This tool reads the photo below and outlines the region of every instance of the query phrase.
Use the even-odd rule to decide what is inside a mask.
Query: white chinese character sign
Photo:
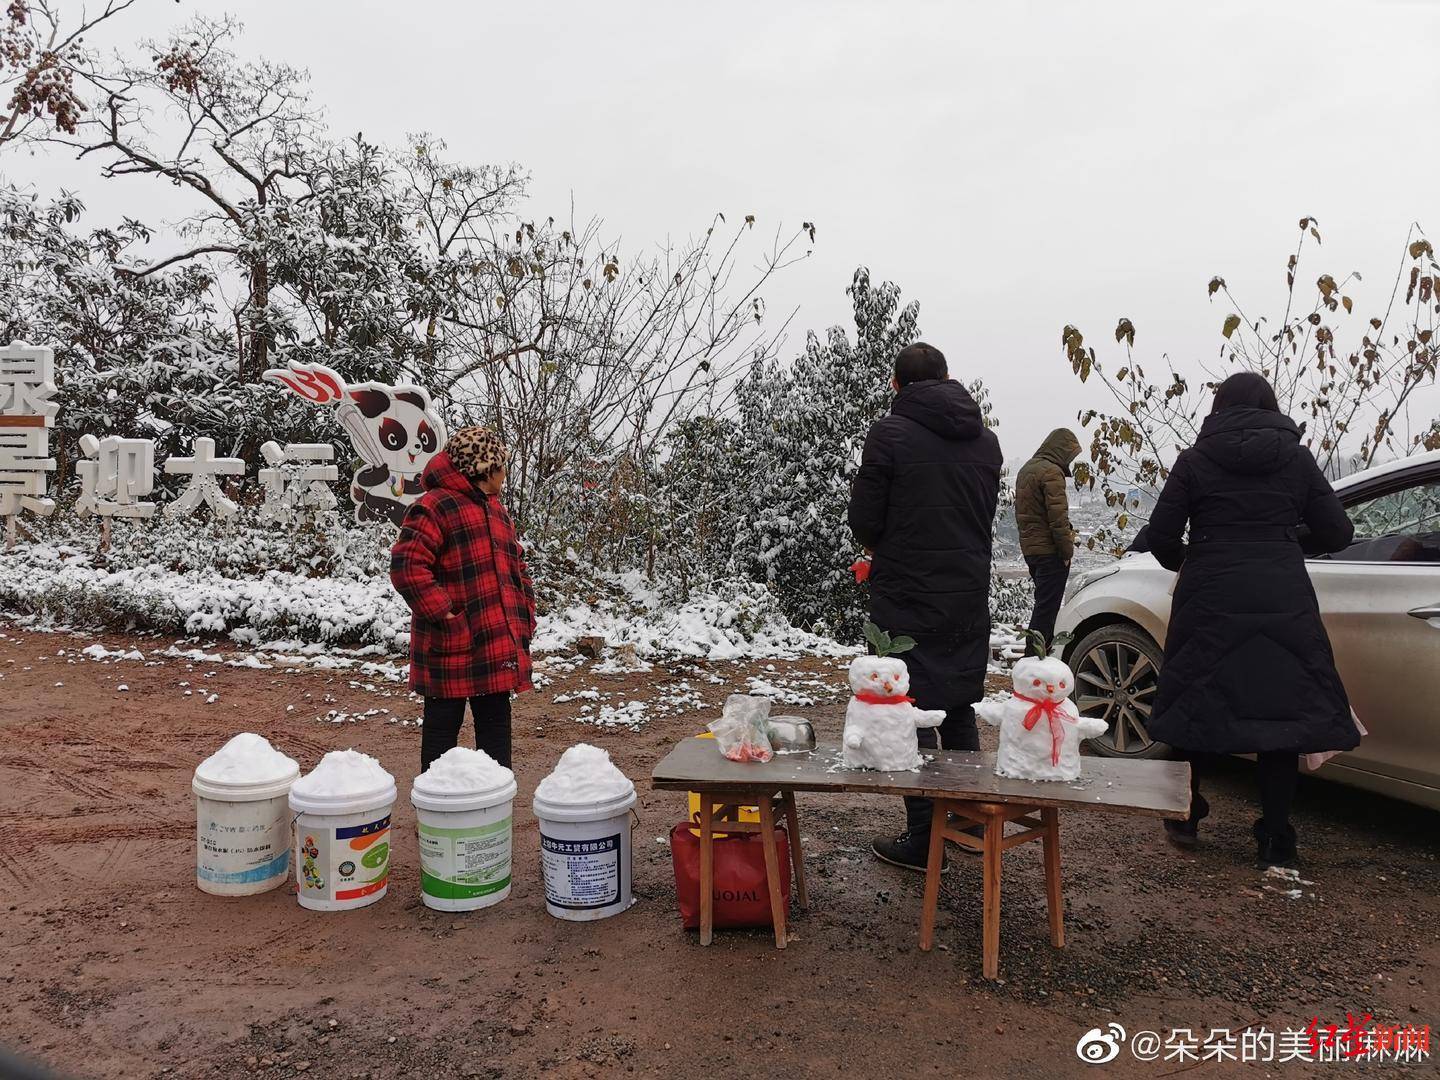
[[[305,516],[336,508],[336,499],[328,484],[338,480],[338,466],[324,463],[334,460],[334,447],[328,444],[287,444],[283,447],[271,440],[261,446],[261,452],[268,466],[259,470],[258,476],[263,492],[263,501],[258,514],[261,524],[290,524]]]
[[[107,519],[116,517],[137,519],[150,517],[156,509],[156,505],[143,500],[154,491],[154,440],[113,436],[101,438],[86,434],[78,441],[85,458],[77,462],[75,468],[81,482],[81,490],[74,507],[79,514],[93,514]]]
[[[216,458],[214,439],[200,436],[193,441],[193,456],[189,458],[171,457],[163,464],[166,475],[188,475],[190,480],[182,494],[164,508],[168,517],[187,517],[203,503],[209,506],[213,515],[221,519],[232,517],[238,510],[238,505],[221,490],[217,477],[222,476],[240,476],[246,472],[245,462],[239,458]]]
[[[407,508],[422,492],[418,477],[433,456],[444,446],[447,436],[444,422],[425,388],[409,384],[393,385],[370,382],[347,386],[341,376],[327,366],[294,364],[265,372],[266,379],[286,387],[314,405],[335,405],[337,420],[349,435],[354,449],[364,463],[352,476],[351,491],[358,522],[389,520],[398,527]]]
[[[47,495],[47,473],[56,469],[55,460],[50,456],[49,431],[59,405],[51,400],[57,391],[54,379],[54,354],[51,348],[32,346],[23,341],[15,341],[0,350],[0,514],[6,518],[7,547],[14,544],[18,530],[18,517],[23,510],[43,517],[53,511],[54,503]]]

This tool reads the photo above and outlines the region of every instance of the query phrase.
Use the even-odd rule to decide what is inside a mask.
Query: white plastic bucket
[[[573,804],[551,803],[536,796],[533,806],[540,830],[541,860],[547,911],[554,917],[575,922],[601,919],[623,912],[632,905],[632,857],[629,813],[637,798],[633,787],[625,794],[606,801]]]
[[[513,802],[517,787],[514,780],[490,790],[456,793],[421,790],[419,778],[410,796],[417,813],[423,904],[433,909],[445,911],[470,911],[492,906],[507,898],[511,890]]]
[[[257,783],[230,783],[202,778],[198,770],[191,784],[196,797],[196,882],[198,889],[214,895],[237,896],[258,894],[280,886],[287,880],[290,854],[290,816],[287,810],[287,793],[299,773],[298,765],[281,779]]]
[[[393,782],[371,791],[332,797],[304,797],[291,790],[288,807],[295,813],[294,832],[297,899],[303,908],[325,911],[348,910],[372,904],[384,897],[388,882],[391,816],[397,793]]]

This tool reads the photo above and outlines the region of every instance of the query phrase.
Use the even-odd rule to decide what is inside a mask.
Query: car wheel
[[[1107,733],[1089,740],[1090,747],[1102,757],[1153,758],[1168,756],[1169,746],[1150,738],[1148,724],[1155,698],[1163,652],[1150,636],[1131,623],[1116,623],[1098,629],[1085,636],[1070,652],[1068,661],[1076,680],[1075,704],[1082,716],[1103,718],[1110,725]]]

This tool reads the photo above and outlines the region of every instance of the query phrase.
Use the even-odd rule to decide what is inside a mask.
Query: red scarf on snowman
[[[1043,714],[1047,718],[1052,740],[1052,765],[1058,765],[1064,740],[1063,721],[1074,722],[1062,710],[1063,701],[1054,701],[1047,699],[1034,699],[1013,691],[1013,697],[1032,706],[1024,718],[1023,725],[1027,731],[1033,729]]]
[[[867,691],[859,691],[854,694],[855,699],[864,703],[874,705],[897,705],[905,703],[914,703],[915,699],[908,696],[884,696]]]

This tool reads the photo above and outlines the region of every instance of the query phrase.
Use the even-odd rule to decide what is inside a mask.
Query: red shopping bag
[[[760,833],[737,833],[714,837],[713,925],[718,928],[768,927],[773,925],[762,839]],[[694,821],[685,821],[673,826],[670,839],[678,902],[685,929],[697,929],[700,924],[700,840]],[[775,829],[780,868],[782,900],[788,912],[791,875],[787,832],[782,826]]]

